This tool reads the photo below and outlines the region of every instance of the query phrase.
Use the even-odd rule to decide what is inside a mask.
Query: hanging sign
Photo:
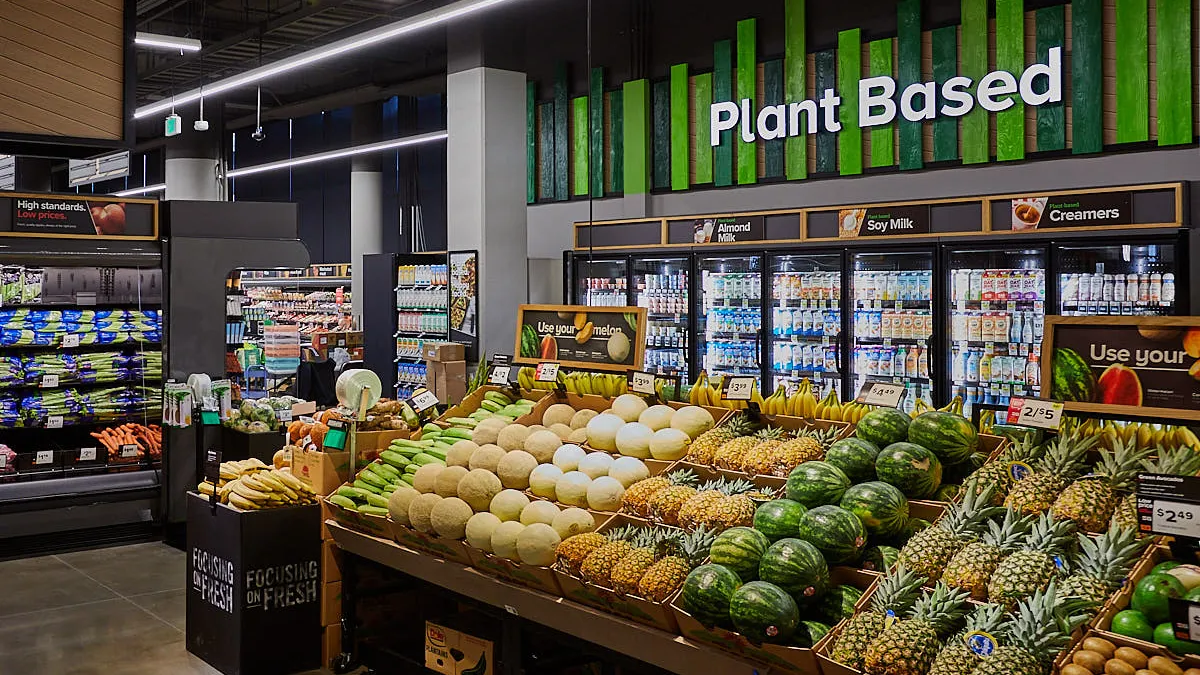
[[[751,241],[760,241],[765,239],[765,218],[761,216],[736,216],[732,217],[706,218],[695,220],[693,224],[693,243],[700,244],[719,243],[733,243]]]
[[[930,210],[928,205],[899,205],[901,206],[843,209],[838,212],[839,229],[838,234],[839,238],[851,238],[881,236],[891,236],[907,234],[926,234],[930,232]]]
[[[1092,192],[1046,196],[1029,195],[1011,199],[1011,230],[1016,231],[1030,231],[1048,228],[1077,227],[1098,227],[1133,223],[1132,204],[1132,192]]]
[[[558,305],[521,305],[519,309],[514,364],[533,364],[555,362],[563,367],[624,373],[644,362],[646,309],[634,307],[601,307]]]
[[[152,202],[121,199],[87,198],[53,195],[0,194],[0,235],[7,233],[44,236],[89,237],[128,239],[134,238],[151,239],[157,237],[156,208]]]

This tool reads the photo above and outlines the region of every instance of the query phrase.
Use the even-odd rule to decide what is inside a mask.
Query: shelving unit
[[[426,370],[422,350],[426,342],[443,342],[449,339],[449,272],[443,256],[439,262],[398,264],[396,269],[395,304],[396,317],[395,350],[396,377],[395,390],[397,398],[407,398],[419,387],[426,384]]]

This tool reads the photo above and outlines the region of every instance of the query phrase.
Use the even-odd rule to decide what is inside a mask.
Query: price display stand
[[[875,381],[865,382],[856,399],[857,403],[873,406],[889,407],[898,408],[906,390],[904,384],[899,384]]]
[[[1137,480],[1137,507],[1139,527],[1143,533],[1168,536],[1173,558],[1179,561],[1196,561],[1200,543],[1200,478],[1160,474],[1139,474]],[[1178,598],[1170,598],[1168,603],[1176,639],[1200,642],[1200,602]]]
[[[627,373],[628,392],[651,398],[652,403],[666,404],[670,400],[679,400],[679,392],[682,385],[682,377],[675,375],[664,375],[643,371],[632,370]],[[663,395],[658,388],[659,382],[670,381],[674,397]]]

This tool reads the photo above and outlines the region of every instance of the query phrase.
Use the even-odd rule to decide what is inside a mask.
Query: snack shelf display
[[[350,282],[348,277],[317,277],[311,276],[261,277],[251,272],[242,272],[239,285],[243,293],[241,313],[248,338],[261,337],[261,333],[252,329],[251,321],[297,324],[302,335],[325,331],[350,330],[353,320],[353,299],[348,287]]]

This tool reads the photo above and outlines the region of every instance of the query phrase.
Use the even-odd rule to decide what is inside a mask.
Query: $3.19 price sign
[[[494,365],[488,377],[488,383],[500,386],[505,386],[510,382],[511,366],[505,365]]]
[[[1064,407],[1061,402],[1029,398],[1015,397],[1011,399],[1007,415],[1008,423],[1018,425],[1051,430],[1058,430]]]
[[[412,407],[420,414],[435,407],[439,404],[439,400],[435,394],[427,389],[419,389],[410,399]]]
[[[757,380],[751,376],[731,376],[725,378],[723,382],[721,396],[722,400],[739,401],[747,401],[751,400],[753,391]]]
[[[859,403],[872,406],[897,407],[905,392],[905,387],[900,384],[881,382],[869,382],[864,385],[855,401]]]
[[[559,363],[547,362],[541,362],[536,366],[535,377],[535,381],[540,382],[556,382],[558,377],[559,367]]]
[[[628,376],[629,389],[632,393],[647,395],[654,395],[656,392],[655,388],[656,378],[655,374],[642,371],[629,371]]]

